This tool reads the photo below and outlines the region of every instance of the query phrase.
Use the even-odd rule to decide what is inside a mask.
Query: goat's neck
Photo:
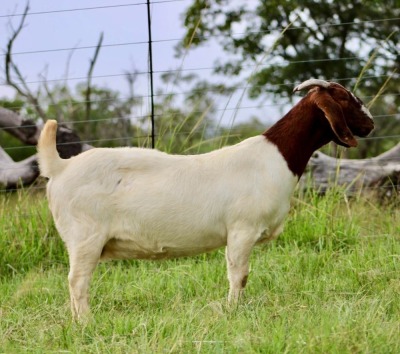
[[[303,173],[309,160],[314,152],[321,147],[331,141],[333,137],[333,133],[326,119],[321,111],[313,105],[298,104],[291,110],[280,120],[263,134],[268,140],[276,145],[287,162],[289,168],[299,179]]]

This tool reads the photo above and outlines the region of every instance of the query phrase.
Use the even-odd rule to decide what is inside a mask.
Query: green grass
[[[21,192],[17,195],[0,195],[0,352],[11,353],[297,353],[400,353],[400,347],[400,214],[399,210],[360,198],[348,201],[339,189],[323,197],[310,193],[296,197],[283,234],[276,241],[254,249],[251,260],[251,271],[245,296],[236,309],[225,304],[228,287],[223,250],[192,258],[155,262],[137,261],[109,262],[97,267],[91,288],[92,317],[85,325],[73,322],[70,315],[67,279],[68,268],[67,255],[54,227],[44,195]]]

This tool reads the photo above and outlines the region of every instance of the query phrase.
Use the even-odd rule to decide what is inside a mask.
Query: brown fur
[[[353,135],[364,136],[370,132],[374,126],[373,120],[368,118],[361,108],[362,102],[343,87],[332,82],[330,88],[313,87],[307,95],[278,122],[263,134],[267,139],[275,144],[286,160],[291,171],[300,178],[313,152],[329,142],[333,141],[340,145],[347,147],[356,146],[357,142]]]

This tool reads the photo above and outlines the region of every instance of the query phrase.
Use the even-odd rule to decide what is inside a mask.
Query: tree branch
[[[5,65],[6,83],[15,89],[21,96],[26,97],[33,106],[39,116],[45,120],[47,120],[46,113],[41,107],[39,103],[38,98],[34,95],[32,93],[27,85],[25,80],[19,69],[13,61],[12,58],[12,48],[14,43],[21,31],[24,26],[25,19],[29,11],[29,3],[27,3],[24,11],[19,25],[12,35],[7,45],[7,50],[5,58]],[[15,82],[13,80],[11,76],[11,69],[14,71],[24,89],[23,89]]]
[[[100,49],[102,45],[103,37],[103,32],[102,32],[99,39],[98,44],[97,44],[93,59],[90,62],[90,66],[88,72],[87,88],[86,93],[86,120],[90,119],[91,106],[91,102],[90,98],[91,94],[91,81],[93,72],[98,56]]]

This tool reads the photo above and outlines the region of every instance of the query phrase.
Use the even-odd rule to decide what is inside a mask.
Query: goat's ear
[[[322,110],[330,125],[337,138],[342,142],[344,146],[349,147],[356,147],[358,143],[354,136],[347,125],[343,113],[341,106],[329,95],[327,91],[323,90],[319,90],[315,95],[315,103],[318,108]]]

